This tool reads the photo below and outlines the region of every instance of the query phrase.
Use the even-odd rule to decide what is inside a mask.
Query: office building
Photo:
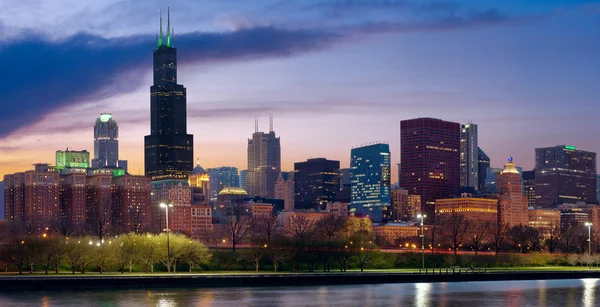
[[[575,147],[562,145],[554,147],[540,148],[535,149],[536,158],[535,175],[535,188],[536,206],[543,208],[552,208],[562,204],[574,204],[579,202],[583,202],[587,204],[592,204],[597,202],[596,193],[596,153],[576,149]]]
[[[402,187],[408,190],[410,195],[420,195],[422,202],[422,211],[427,215],[429,220],[434,219],[435,200],[458,195],[460,188],[460,124],[431,118],[419,118],[401,121],[401,161],[402,165],[400,182]]]
[[[119,139],[118,125],[115,119],[108,113],[102,113],[94,125],[94,157],[92,160],[92,168],[101,168],[105,167],[110,168],[120,168],[127,171],[127,160],[119,160],[119,144],[118,137]]]
[[[289,211],[294,210],[294,172],[281,172],[279,177],[275,184],[274,191],[274,199],[280,199],[284,201],[284,210]]]
[[[343,168],[345,169],[340,169],[340,190],[349,190],[351,187],[351,169],[349,168]]]
[[[161,15],[160,34],[157,41],[157,47],[153,53],[153,84],[151,88],[151,105],[150,120],[151,124],[150,135],[145,136],[145,175],[154,181],[167,179],[180,180],[187,180],[193,166],[193,135],[187,133],[186,89],[183,85],[177,84],[177,50],[173,45],[170,26],[170,16],[167,23],[166,38],[163,34],[162,19]]]
[[[210,183],[210,201],[216,201],[217,197],[219,191],[226,187],[240,187],[240,180],[237,167],[222,166],[217,168],[209,168],[206,170],[208,174]]]
[[[310,209],[325,210],[327,202],[333,202],[336,198],[336,194],[339,190],[340,184],[340,161],[328,160],[324,158],[316,158],[310,159],[304,162],[296,162],[294,165],[294,205],[295,209]]]
[[[144,176],[125,175],[117,177],[113,177],[112,186],[113,190],[112,194],[113,198],[112,207],[112,222],[118,230],[118,233],[134,232],[139,233],[152,231],[153,221],[152,215],[153,209],[151,199],[151,179]]]
[[[388,144],[377,143],[351,149],[351,192],[350,213],[356,216],[367,216],[374,222],[379,222],[386,221],[391,217],[389,211],[391,209],[390,188],[391,172],[391,160],[389,146]]]
[[[87,187],[86,189],[87,172],[71,172],[60,176],[59,182],[60,192],[59,198],[60,202],[60,217],[62,220],[62,225],[71,227],[75,229],[81,230],[85,229],[86,219]]]
[[[470,187],[477,191],[479,185],[478,177],[479,173],[479,158],[478,135],[478,127],[476,124],[468,123],[461,125],[460,131],[460,183],[461,187]]]
[[[521,225],[528,225],[529,220],[528,211],[528,200],[523,194],[523,182],[521,178],[521,175],[515,166],[512,157],[510,157],[503,170],[498,174],[496,179],[497,191],[499,199],[498,210],[498,221],[507,224],[514,226]]]
[[[196,167],[192,171],[189,177],[188,184],[192,188],[193,198],[192,204],[197,205],[203,204],[204,205],[209,205],[211,191],[210,184],[210,180],[208,172],[201,167],[198,159]]]
[[[392,218],[394,222],[413,222],[417,220],[417,215],[421,213],[421,199],[420,195],[409,195],[408,190],[401,188],[395,188],[391,190],[391,196]]]
[[[252,138],[248,140],[248,170],[246,182],[247,191],[250,195],[270,198],[274,198],[274,186],[281,170],[281,155],[280,138],[276,137],[271,118],[270,129],[269,133],[258,132],[258,121],[256,122],[255,133],[253,133]]]
[[[5,219],[5,210],[4,193],[5,189],[4,188],[4,181],[0,181],[0,219]]]
[[[489,158],[481,148],[478,148],[478,190],[485,193],[485,188],[486,176],[490,167],[490,160]]]
[[[463,193],[462,197],[441,199],[436,200],[435,209],[437,217],[451,216],[454,215],[464,216],[464,219],[471,222],[480,223],[489,223],[493,224],[497,223],[498,217],[498,199],[473,197],[471,194]]]
[[[240,173],[240,187],[245,190],[247,189],[247,179],[248,171],[246,170],[241,170]]]
[[[535,188],[535,170],[530,170],[532,171],[523,171],[522,174],[523,181],[524,187],[524,193],[528,200],[528,206],[531,207],[536,207]]]
[[[192,190],[187,181],[175,180],[152,181],[153,220],[154,230],[156,232],[164,231],[166,228],[166,215],[165,211],[168,210],[168,224],[170,231],[183,233],[192,235],[192,201]],[[160,204],[173,205],[167,208],[161,206]]]
[[[600,175],[597,175],[596,182],[596,193],[597,203],[600,204]]]
[[[535,209],[531,208],[528,210],[529,226],[531,227],[540,229],[546,235],[551,229],[560,227],[560,223],[561,213],[559,210],[541,209]]]

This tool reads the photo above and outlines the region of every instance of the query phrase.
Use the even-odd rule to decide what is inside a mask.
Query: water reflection
[[[426,307],[430,306],[430,300],[432,284],[430,283],[419,283],[415,284],[415,298],[414,302],[415,302],[414,306],[417,307]]]
[[[595,289],[598,279],[582,279],[583,285],[584,286],[583,293],[582,304],[584,307],[588,307],[595,306]]]
[[[438,307],[471,306],[500,307],[511,306],[545,307],[558,306],[596,306],[596,292],[600,290],[597,285],[599,279],[575,280],[519,281],[487,282],[391,284],[373,285],[339,285],[312,287],[271,287],[241,288],[184,289],[118,290],[35,292],[21,293],[0,293],[0,306],[37,306],[48,307],[57,306],[64,307],[99,306],[164,307],[195,306],[283,306],[288,307],[311,306],[337,306],[342,307],[387,306]]]

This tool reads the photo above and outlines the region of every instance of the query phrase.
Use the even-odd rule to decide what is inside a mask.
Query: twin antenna
[[[163,30],[162,17],[162,10],[160,10],[160,36],[157,32],[157,43],[158,47],[164,46],[171,47],[172,47],[172,39],[174,35],[174,28],[171,28],[170,23],[170,8],[168,8],[168,16],[167,25],[166,42],[164,42]]]
[[[271,114],[269,118],[269,132],[273,132],[274,131],[273,126],[273,115]],[[258,117],[255,117],[255,132],[258,133]]]

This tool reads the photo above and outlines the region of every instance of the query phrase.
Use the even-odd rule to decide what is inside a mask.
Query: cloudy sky
[[[480,145],[492,159],[492,166],[501,166],[510,154],[525,169],[533,167],[535,147],[569,144],[587,150],[599,152],[600,42],[600,4],[596,1],[552,0],[504,1],[350,0],[77,0],[0,0],[0,107],[0,175],[28,169],[33,162],[54,162],[54,151],[65,148],[93,150],[93,123],[101,112],[112,113],[120,124],[121,158],[129,160],[131,173],[143,173],[143,136],[149,133],[149,116],[152,55],[160,12],[170,6],[179,58],[179,82],[188,88],[188,131],[195,135],[195,154],[205,168],[228,165],[245,169],[247,139],[254,130],[254,117],[259,117],[261,130],[267,130],[269,113],[275,116],[275,131],[281,138],[284,170],[293,169],[293,163],[312,157],[336,158],[348,167],[351,147],[374,141],[390,142],[394,164],[399,162],[400,133],[399,120],[417,117],[433,117],[464,123],[479,123]]]

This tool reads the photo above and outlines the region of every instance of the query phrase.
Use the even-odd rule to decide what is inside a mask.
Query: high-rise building
[[[351,198],[350,213],[356,215],[368,216],[372,221],[377,222],[386,221],[391,218],[388,211],[391,207],[390,191],[391,171],[391,160],[389,146],[388,144],[380,143],[354,148],[351,151]]]
[[[596,189],[597,201],[600,205],[600,173],[598,176],[597,174],[596,185]]]
[[[274,199],[280,199],[284,201],[284,210],[289,211],[294,210],[294,172],[281,172],[279,177],[275,184]]]
[[[528,203],[529,207],[535,207],[536,205],[535,192],[535,170],[530,170],[532,171],[523,171],[522,174],[523,181],[524,187],[524,193],[528,200]]]
[[[460,190],[460,124],[432,118],[419,118],[401,121],[401,161],[402,165],[400,182],[402,188],[409,189],[409,194],[421,196],[422,204],[422,210],[429,220],[434,219],[435,200],[458,195]]]
[[[238,173],[238,169],[235,167],[224,166],[216,168],[209,168],[206,170],[209,176],[210,188],[210,201],[217,201],[217,196],[219,191],[226,187],[240,187],[239,183],[240,179]]]
[[[514,226],[521,225],[527,226],[529,221],[528,212],[528,200],[523,194],[523,182],[520,173],[514,165],[512,157],[511,156],[504,168],[497,176],[496,181],[499,200],[498,207],[498,221],[507,224]]]
[[[59,173],[54,171],[49,170],[48,164],[34,164],[34,170],[6,175],[4,176],[5,188],[4,192],[5,196],[5,215],[7,220],[24,225],[33,232],[40,233],[44,231],[59,221],[60,213],[60,182]]]
[[[489,167],[490,169],[490,160],[489,158],[481,148],[478,148],[478,190],[486,193],[485,188],[486,177]]]
[[[461,176],[460,178],[461,182],[460,183],[461,187],[470,187],[477,190],[479,186],[478,176],[479,172],[479,158],[478,135],[478,127],[476,124],[468,123],[461,125],[460,131],[460,172]]]
[[[312,209],[325,210],[327,202],[333,202],[336,198],[336,194],[339,190],[340,184],[340,162],[323,158],[309,159],[304,162],[296,162],[294,165],[294,205],[295,209]]]
[[[192,204],[197,205],[208,205],[210,200],[210,195],[212,191],[210,185],[210,180],[208,172],[200,166],[199,158],[196,166],[192,171],[189,178],[188,183],[191,188],[193,193],[193,197]]]
[[[351,185],[351,169],[349,168],[343,168],[345,169],[340,169],[340,190],[350,189]]]
[[[161,15],[160,33],[157,43],[157,47],[153,54],[153,84],[151,88],[151,109],[150,116],[151,128],[150,135],[145,136],[145,174],[153,180],[173,179],[178,180],[187,180],[193,166],[193,135],[187,133],[186,94],[186,89],[183,85],[177,84],[177,50],[173,45],[170,26],[170,16],[168,20],[166,38],[163,34]]]
[[[60,201],[60,217],[62,220],[62,225],[71,227],[74,229],[84,230],[86,223],[86,204],[87,200],[86,193],[86,180],[87,174],[84,172],[73,172],[60,176],[60,193],[59,197]]]
[[[551,208],[561,204],[573,204],[579,202],[583,202],[590,204],[597,202],[596,187],[596,153],[576,149],[575,147],[561,145],[559,146],[543,148],[536,148],[535,182],[536,206],[543,208]]]
[[[84,168],[82,169],[90,168],[90,153],[86,150],[79,151],[69,150],[68,148],[64,151],[60,150],[56,152],[56,164],[55,168],[58,170],[63,170],[69,168]]]
[[[113,168],[121,168],[127,171],[127,160],[119,160],[118,133],[118,124],[111,114],[107,113],[102,113],[94,125],[94,159],[92,159],[92,168],[100,168],[104,167]]]
[[[240,187],[245,190],[247,189],[247,181],[248,171],[246,170],[241,170],[240,173]]]
[[[272,119],[271,120],[270,129],[269,133],[258,132],[258,120],[256,123],[256,128],[251,139],[248,139],[248,172],[246,181],[247,191],[250,195],[271,198],[274,196],[274,186],[281,170],[281,155],[280,138],[278,138],[273,130]]]
[[[112,193],[113,197],[112,208],[112,224],[115,225],[119,233],[128,232],[147,232],[152,230],[153,223],[153,208],[151,200],[151,183],[150,178],[143,176],[124,175],[113,178],[113,189]]]
[[[409,195],[408,190],[401,188],[391,189],[391,195],[392,217],[394,222],[409,222],[416,221],[418,213],[421,213],[421,197],[418,195]]]

